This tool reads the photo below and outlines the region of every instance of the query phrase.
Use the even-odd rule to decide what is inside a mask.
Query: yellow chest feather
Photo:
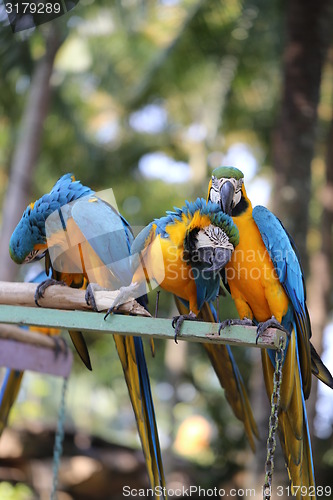
[[[272,261],[262,239],[259,231],[252,217],[247,217],[235,217],[234,221],[238,227],[240,234],[240,241],[234,252],[230,262],[226,267],[226,274],[233,298],[235,299],[237,307],[241,316],[246,314],[245,309],[249,308],[255,318],[259,321],[264,321],[273,315],[280,321],[287,311],[289,302],[287,297],[279,280]]]

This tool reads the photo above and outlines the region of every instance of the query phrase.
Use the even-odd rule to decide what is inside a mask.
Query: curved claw
[[[38,285],[35,292],[34,299],[35,303],[38,307],[42,307],[38,302],[39,299],[44,297],[45,290],[50,286],[56,285],[67,286],[65,282],[63,281],[58,281],[52,278],[49,278],[44,281],[38,284]]]
[[[222,329],[223,329],[231,325],[232,325],[232,321],[231,319],[227,319],[227,320],[222,321],[219,326],[218,334],[220,335]]]
[[[104,317],[104,319],[105,321],[107,317],[111,314],[115,313],[116,309],[117,311],[117,306],[111,306],[107,311]]]
[[[174,316],[172,320],[172,326],[175,330],[175,334],[174,339],[175,343],[178,344],[178,337],[182,325],[185,320],[197,320],[197,316],[192,312],[188,314]]]
[[[276,319],[273,315],[272,317],[267,320],[267,321],[259,323],[257,329],[256,340],[256,344],[258,343],[259,337],[263,334],[266,329],[271,328],[275,328],[280,330],[286,333],[287,337],[290,338],[290,332],[283,327]]]
[[[112,305],[108,310],[104,317],[104,320],[119,307],[126,302],[133,299],[135,296],[136,292],[140,286],[140,282],[134,282],[136,283],[131,283],[130,285],[122,287],[119,289],[117,297],[114,301]]]
[[[179,316],[174,316],[172,320],[172,327],[175,328],[176,322],[177,324],[178,318],[181,316],[177,315]]]
[[[94,311],[98,312],[96,303],[93,291],[91,284],[88,284],[85,294],[85,300],[88,306],[91,306]]]

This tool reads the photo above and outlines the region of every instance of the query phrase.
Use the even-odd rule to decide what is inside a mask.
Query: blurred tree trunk
[[[317,118],[322,70],[329,44],[331,25],[332,2],[328,0],[319,0],[315,3],[308,0],[291,0],[287,5],[286,44],[284,52],[282,95],[278,120],[273,136],[273,164],[275,172],[275,190],[273,200],[273,210],[281,219],[294,238],[301,255],[302,262],[306,272],[308,267],[306,244],[309,215],[309,205],[311,197],[311,164],[314,152]],[[287,483],[287,476],[284,466],[284,460],[280,449],[276,457],[276,484]],[[266,440],[268,432],[269,405],[262,409],[258,423],[261,438]],[[257,481],[262,479],[266,453],[265,446],[260,446],[257,455]],[[265,392],[263,381],[261,376],[261,388],[257,380],[256,390]],[[260,396],[256,393],[255,404],[260,404]]]
[[[3,214],[0,243],[0,279],[7,281],[14,280],[17,272],[17,266],[10,258],[8,250],[9,239],[14,229],[30,199],[30,193],[34,170],[36,165],[40,150],[44,121],[47,115],[51,91],[50,82],[55,56],[62,42],[55,24],[50,22],[48,33],[46,37],[46,48],[44,56],[37,62],[32,77],[25,110],[23,115],[17,142],[13,156],[8,187],[3,207]]]
[[[284,53],[283,84],[282,99],[279,118],[273,139],[273,160],[275,172],[275,178],[274,211],[281,219],[294,238],[300,253],[305,271],[308,270],[306,244],[308,225],[309,204],[311,195],[311,162],[313,157],[317,119],[317,110],[319,99],[321,76],[331,32],[331,22],[332,2],[328,0],[319,0],[315,2],[308,0],[291,0],[287,5],[287,40]]]
[[[330,302],[332,286],[332,272],[333,252],[332,248],[333,216],[333,118],[332,120],[327,139],[326,169],[325,174],[324,184],[319,195],[323,206],[320,231],[321,233],[321,249],[311,257],[310,263],[311,277],[308,288],[309,310],[311,318],[313,338],[312,341],[319,354],[321,353],[323,331],[327,323],[332,304]],[[313,384],[309,404],[309,412],[310,428],[312,429],[315,413],[315,405],[317,397],[317,379],[313,378]]]

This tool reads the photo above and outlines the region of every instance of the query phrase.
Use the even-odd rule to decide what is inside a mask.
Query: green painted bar
[[[75,329],[84,332],[90,332],[129,335],[137,335],[162,339],[174,339],[174,330],[171,324],[171,319],[147,318],[136,316],[128,316],[117,314],[111,315],[104,321],[104,313],[100,313],[80,311],[69,311],[53,309],[24,307],[18,306],[0,305],[0,323],[6,323],[22,325],[33,325],[37,326],[61,328],[69,330]],[[256,327],[231,326],[224,329],[218,337],[218,323],[206,323],[198,321],[185,321],[182,326],[179,340],[183,340],[202,343],[206,342],[266,348],[276,348],[282,335],[285,339],[285,334],[278,330],[270,329],[265,332],[265,338],[260,339],[256,345]]]

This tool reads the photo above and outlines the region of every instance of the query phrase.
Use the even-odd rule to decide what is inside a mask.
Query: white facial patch
[[[28,263],[34,259],[37,255],[38,254],[38,250],[33,250],[25,257],[24,262],[24,263]]]
[[[43,257],[45,252],[46,251],[36,250],[32,250],[26,257],[24,260],[24,263],[28,263],[34,260],[37,260]]]
[[[219,227],[212,225],[210,225],[202,229],[198,232],[196,248],[198,249],[204,247],[208,247],[230,249],[232,252],[234,249],[234,247],[230,241],[226,233]]]
[[[212,184],[211,189],[209,195],[209,199],[214,203],[220,204],[221,199],[220,198],[220,191],[222,187],[226,182],[230,182],[234,187],[234,194],[233,198],[232,207],[233,208],[240,202],[241,198],[241,190],[243,183],[243,178],[238,180],[234,178],[225,178],[217,179],[214,175],[212,178]]]

